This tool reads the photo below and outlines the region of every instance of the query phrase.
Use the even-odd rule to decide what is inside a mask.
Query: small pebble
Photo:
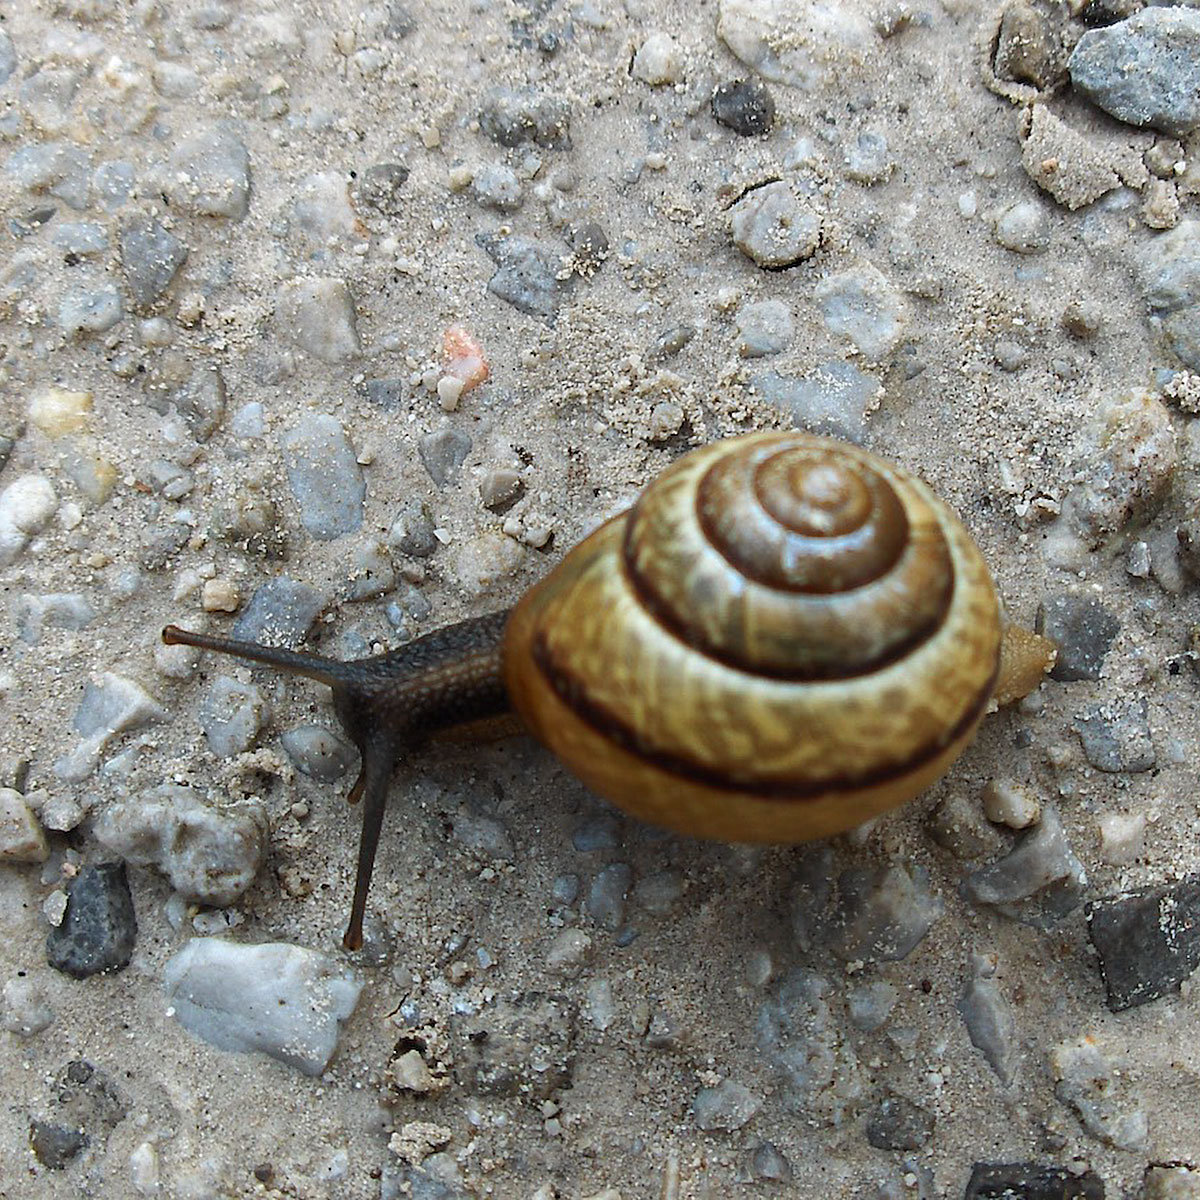
[[[166,721],[168,713],[137,681],[106,671],[97,683],[88,680],[73,721],[73,727],[82,740],[66,755],[54,762],[54,773],[66,783],[78,783],[92,773],[108,745],[123,733],[151,723]]]
[[[937,804],[928,817],[926,825],[930,835],[937,844],[960,860],[971,860],[999,852],[1003,844],[997,832],[984,819],[978,805],[970,802],[959,791],[953,791]]]
[[[693,1101],[692,1114],[697,1128],[705,1132],[727,1132],[739,1129],[749,1123],[762,1107],[763,1101],[761,1097],[742,1084],[726,1079],[714,1087],[701,1088]]]
[[[883,389],[877,379],[850,363],[831,361],[819,365],[801,377],[788,376],[773,371],[752,377],[752,385],[761,396],[790,417],[795,427],[813,433],[841,438],[860,444],[865,434],[867,414],[877,408]]]
[[[590,959],[592,950],[592,939],[585,931],[576,929],[562,929],[552,940],[545,956],[546,968],[552,972],[560,974],[572,974],[581,968]]]
[[[729,128],[742,137],[760,136],[769,132],[774,122],[775,114],[775,102],[768,89],[755,79],[733,81],[719,84],[714,91],[711,102],[712,113],[717,122]]]
[[[927,1145],[933,1136],[935,1121],[931,1112],[902,1095],[891,1093],[883,1098],[875,1109],[868,1113],[866,1127],[867,1142],[876,1149],[916,1151]]]
[[[1103,861],[1111,865],[1126,865],[1137,860],[1145,850],[1146,817],[1141,813],[1105,813],[1099,817],[1100,854]]]
[[[1004,248],[1026,255],[1042,252],[1048,247],[1050,231],[1049,217],[1042,206],[1033,200],[1023,200],[1012,204],[998,219],[995,229],[995,241]]]
[[[332,782],[342,777],[356,758],[354,748],[339,734],[323,726],[313,725],[301,725],[285,731],[280,736],[281,745],[297,769],[306,775],[324,782]]]
[[[424,559],[432,556],[440,544],[434,532],[435,527],[428,505],[421,500],[411,499],[404,503],[399,514],[395,517],[388,534],[388,543],[401,553],[411,557]]]
[[[1181,222],[1173,229],[1152,239],[1135,259],[1143,294],[1151,314],[1160,324],[1168,345],[1185,365],[1200,372],[1200,220],[1190,219]]]
[[[1030,85],[1041,90],[1051,84],[1061,68],[1055,42],[1048,19],[1030,4],[1018,0],[1005,4],[997,33],[992,65],[997,78]]]
[[[1013,829],[1025,829],[1038,823],[1041,818],[1041,804],[1039,799],[1028,786],[1009,779],[993,779],[983,789],[983,807],[988,820]]]
[[[780,300],[766,300],[747,304],[739,311],[736,320],[739,339],[738,350],[740,355],[747,358],[754,358],[777,354],[786,348],[794,333],[794,321],[790,307]]]
[[[874,266],[865,265],[826,277],[815,289],[814,297],[822,313],[825,325],[833,334],[848,337],[858,350],[870,361],[878,362],[893,352],[901,339],[907,322],[906,306],[900,293]]]
[[[251,887],[266,855],[268,822],[264,808],[255,801],[219,806],[205,802],[192,788],[169,783],[111,803],[94,823],[96,840],[136,866],[153,865],[165,875],[173,888],[187,901],[222,908],[235,903]]]
[[[43,989],[33,979],[19,975],[5,982],[0,995],[3,1004],[0,1017],[0,1028],[22,1037],[34,1037],[52,1025],[56,1014],[47,1001]]]
[[[93,420],[93,393],[89,391],[71,390],[52,385],[37,388],[30,399],[28,414],[30,422],[49,437],[57,438],[69,434],[89,431]]]
[[[326,363],[341,364],[360,356],[362,347],[357,328],[354,301],[346,282],[339,278],[316,277],[293,279],[282,284],[278,291],[275,312],[281,332],[293,345]]]
[[[119,243],[122,272],[135,306],[140,312],[149,309],[166,291],[187,257],[187,245],[153,218],[137,217],[125,223],[120,230]]]
[[[1050,1067],[1057,1081],[1055,1092],[1059,1099],[1074,1109],[1086,1131],[1097,1140],[1121,1150],[1139,1152],[1145,1149],[1148,1131],[1146,1117],[1136,1102],[1123,1072],[1114,1071],[1094,1040],[1087,1036],[1055,1047],[1049,1055]]]
[[[258,587],[232,627],[231,636],[238,639],[294,648],[299,646],[317,620],[327,601],[316,590],[306,584],[296,582],[284,576],[276,576]]]
[[[1046,809],[1039,824],[1021,835],[1013,849],[1001,859],[968,875],[964,884],[967,895],[978,904],[1005,905],[1030,899],[1042,890],[1065,881],[1077,884],[1083,880],[1083,867],[1071,849],[1057,814],[1051,809]]]
[[[1108,1008],[1114,1012],[1142,1005],[1178,990],[1200,964],[1200,877],[1192,876],[1170,886],[1145,888],[1089,902],[1085,910],[1089,935],[1099,957],[1101,973],[1106,986]]]
[[[112,286],[101,284],[90,290],[73,291],[64,296],[58,305],[58,324],[67,337],[108,332],[124,318],[124,306],[120,293]]]
[[[407,204],[402,190],[410,174],[409,168],[401,163],[379,163],[368,167],[363,173],[358,183],[358,196],[362,203],[386,216],[395,217],[403,215]]]
[[[86,597],[79,593],[52,593],[43,595],[20,594],[13,604],[13,613],[20,639],[31,645],[39,644],[46,630],[63,630],[76,631],[87,627],[96,617],[96,610]]]
[[[499,513],[505,512],[520,498],[524,491],[524,483],[518,471],[510,468],[494,468],[486,474],[480,484],[480,495],[483,505],[490,510]]]
[[[137,935],[137,923],[124,863],[106,863],[83,867],[70,885],[65,913],[60,924],[50,929],[46,944],[47,961],[51,967],[77,979],[83,979],[96,974],[124,969],[131,959]]]
[[[492,236],[480,234],[476,239],[496,264],[496,270],[487,283],[488,290],[520,312],[552,322],[563,294],[564,283],[558,278],[559,256],[548,245],[523,236]]]
[[[418,442],[418,454],[432,481],[439,487],[455,482],[463,463],[474,447],[469,434],[448,426],[444,426],[437,431],[421,436]]]
[[[972,1044],[979,1050],[1005,1086],[1012,1082],[1014,1057],[1016,1048],[1016,1024],[1012,1009],[994,979],[977,972],[967,985],[959,1002],[959,1009]]]
[[[49,1170],[58,1171],[64,1170],[80,1153],[90,1145],[90,1137],[82,1130],[71,1126],[35,1119],[30,1122],[29,1146],[36,1159]]]
[[[49,848],[41,825],[23,795],[12,788],[0,787],[0,863],[44,863],[49,856]]]
[[[893,173],[896,163],[889,150],[887,139],[881,132],[865,131],[858,136],[845,155],[846,176],[854,182],[866,185],[874,185],[884,182]]]
[[[648,35],[634,56],[631,72],[634,78],[653,86],[664,86],[678,83],[683,77],[684,61],[682,52],[677,42],[669,35],[659,30]]]
[[[471,852],[487,857],[503,861],[511,861],[514,857],[514,847],[511,836],[502,823],[492,817],[465,810],[453,815],[451,819],[452,834],[456,842]]]
[[[201,704],[199,720],[210,750],[219,758],[230,758],[246,752],[254,744],[270,717],[270,706],[258,687],[226,675],[218,675],[211,683]]]
[[[754,1149],[751,1158],[751,1170],[757,1179],[786,1184],[791,1183],[793,1179],[793,1169],[784,1154],[771,1142],[765,1140]]]
[[[1182,1165],[1150,1165],[1145,1171],[1138,1200],[1200,1200],[1200,1168]]]
[[[189,1033],[224,1050],[239,1052],[260,1051],[308,1075],[317,1076],[325,1070],[336,1049],[340,1023],[353,1013],[362,986],[351,971],[326,955],[284,943],[242,945],[216,937],[192,939],[167,962],[163,970],[164,990],[175,1017]]]
[[[1098,770],[1113,773],[1151,771],[1157,766],[1157,758],[1150,732],[1147,704],[1144,698],[1116,700],[1087,708],[1074,721],[1087,761]]]
[[[836,918],[829,936],[830,947],[843,960],[884,961],[905,959],[923,938],[942,912],[942,905],[930,890],[927,878],[921,872],[913,873],[898,865],[887,868],[853,868],[842,872],[838,879],[839,898]]]
[[[570,148],[570,111],[567,102],[561,98],[544,95],[532,88],[495,88],[486,96],[479,114],[480,130],[489,138],[501,146],[512,148],[530,142],[547,149],[564,150]]]
[[[306,413],[293,428],[284,433],[281,438],[290,489],[300,511],[301,520],[306,530],[315,538],[329,540],[357,531],[362,525],[366,485],[361,466],[340,422],[329,414]]]
[[[847,997],[847,1014],[852,1025],[863,1032],[873,1032],[885,1024],[899,998],[899,992],[894,985],[880,980],[857,986],[850,991]]]
[[[753,189],[740,199],[730,210],[732,238],[738,249],[764,269],[776,270],[791,266],[812,256],[820,245],[822,230],[821,216],[787,183],[778,181]]]
[[[513,212],[520,208],[523,201],[521,183],[515,171],[503,163],[493,163],[478,168],[474,173],[471,186],[477,202],[483,207],[506,213]]]
[[[345,595],[350,602],[358,603],[376,599],[395,590],[397,583],[397,574],[384,542],[374,539],[365,539],[354,544],[347,567],[348,577]]]
[[[218,124],[180,141],[170,155],[159,184],[175,208],[195,216],[242,220],[248,211],[251,184],[249,153],[230,125]]]
[[[206,612],[234,613],[241,604],[240,592],[235,582],[226,578],[216,578],[205,581],[202,590],[201,607]]]
[[[625,918],[626,903],[632,882],[632,868],[627,864],[618,862],[607,865],[598,872],[592,883],[585,904],[588,914],[599,927],[615,933],[622,925]]]
[[[1120,628],[1119,619],[1097,596],[1079,592],[1062,592],[1045,597],[1040,604],[1035,625],[1036,630],[1055,643],[1058,650],[1056,662],[1050,673],[1053,679],[1061,681],[1099,680],[1105,658]]]

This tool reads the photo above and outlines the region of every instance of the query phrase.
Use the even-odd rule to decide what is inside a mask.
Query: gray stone
[[[187,257],[188,249],[184,242],[151,217],[139,217],[123,224],[119,237],[121,263],[126,283],[136,308],[147,311],[164,294]]]
[[[58,506],[57,497],[49,481],[43,475],[25,474],[12,481],[0,494],[0,567],[8,566],[17,559],[27,546],[31,538],[42,530],[56,513]]]
[[[1153,238],[1143,252],[1137,267],[1144,296],[1151,315],[1161,322],[1168,343],[1181,360],[1194,370],[1200,370],[1200,220],[1181,221],[1174,229]]]
[[[835,954],[844,960],[887,961],[906,958],[926,934],[944,908],[930,890],[927,878],[921,871],[911,873],[901,865],[884,868],[853,868],[842,872],[838,879],[839,896],[836,915],[828,941]]]
[[[714,1087],[703,1088],[697,1093],[692,1106],[693,1117],[697,1127],[704,1132],[727,1132],[742,1128],[762,1109],[763,1099],[741,1083],[726,1079]]]
[[[40,595],[24,594],[17,596],[13,606],[13,613],[19,637],[28,644],[37,645],[46,629],[77,631],[86,627],[96,617],[96,610],[82,593],[49,593]]]
[[[18,63],[18,59],[11,39],[6,31],[0,30],[0,85],[5,84],[15,71]]]
[[[751,1157],[751,1170],[757,1179],[786,1184],[793,1181],[793,1169],[784,1154],[770,1141],[764,1141],[755,1148]]]
[[[1095,596],[1073,592],[1062,592],[1044,598],[1038,610],[1035,629],[1056,644],[1058,653],[1051,677],[1060,681],[1096,680],[1100,679],[1103,662],[1120,627],[1119,618]]]
[[[342,777],[355,760],[355,749],[337,733],[323,726],[313,725],[301,725],[285,731],[280,736],[281,744],[296,768],[304,774],[325,782],[332,782]]]
[[[471,438],[465,433],[449,426],[445,426],[438,430],[420,437],[418,444],[419,456],[433,482],[439,487],[455,481],[462,465],[472,448]]]
[[[791,185],[781,180],[753,189],[745,194],[730,210],[732,240],[739,250],[761,267],[772,270],[786,268],[811,257],[820,245],[822,230],[821,217]]]
[[[1050,238],[1050,220],[1042,205],[1033,200],[1022,200],[1011,205],[1000,215],[995,227],[995,240],[1000,246],[1015,252],[1028,255],[1043,252],[1048,247]]]
[[[231,633],[234,638],[294,648],[300,644],[317,620],[325,604],[324,598],[310,586],[280,576],[269,580],[258,587],[234,624]]]
[[[137,923],[124,863],[106,863],[82,868],[69,888],[66,908],[61,924],[52,927],[47,937],[46,954],[50,966],[77,979],[83,979],[96,974],[124,969],[131,959],[137,935]]]
[[[543,94],[531,88],[495,88],[486,96],[479,114],[480,128],[483,134],[500,145],[511,148],[531,141],[545,149],[570,149],[570,109],[565,100]]]
[[[597,873],[589,890],[585,905],[588,914],[601,928],[614,932],[621,928],[625,918],[626,903],[632,882],[632,869],[627,863],[617,862],[606,865]]]
[[[187,901],[221,908],[235,903],[253,883],[266,854],[268,819],[263,807],[255,801],[220,806],[207,803],[190,787],[169,783],[112,803],[95,822],[94,831],[98,841],[136,866],[154,866],[166,876],[172,887]]]
[[[240,220],[247,214],[251,182],[249,154],[243,142],[229,125],[217,125],[182,140],[171,153],[166,169],[161,173],[160,185],[175,207],[196,216],[219,217]]]
[[[815,289],[814,298],[821,310],[826,327],[834,334],[848,337],[869,361],[879,361],[887,357],[898,345],[906,324],[906,308],[901,294],[873,265],[865,264],[827,277]]]
[[[1094,767],[1107,773],[1152,771],[1158,763],[1150,733],[1147,703],[1143,697],[1132,699],[1120,699],[1088,707],[1074,722],[1087,760]]]
[[[90,1137],[82,1130],[71,1126],[35,1119],[30,1121],[29,1147],[38,1161],[49,1170],[58,1171],[64,1170],[85,1149],[90,1145]]]
[[[482,167],[475,172],[472,184],[472,189],[477,201],[481,206],[503,212],[513,212],[520,208],[523,200],[520,181],[515,172],[505,164],[493,163]]]
[[[121,295],[113,286],[102,284],[92,290],[71,292],[63,296],[58,307],[58,324],[67,337],[106,332],[120,322],[125,314]]]
[[[145,401],[154,410],[166,416],[173,407],[185,421],[192,436],[199,442],[207,441],[220,425],[225,411],[227,392],[224,378],[218,368],[195,366],[181,356],[170,355],[165,357],[159,368],[149,374],[143,386]]]
[[[711,110],[716,121],[743,137],[760,136],[770,132],[775,116],[775,102],[769,90],[757,80],[749,79],[721,83],[714,90],[711,101]]]
[[[1123,1072],[1115,1072],[1094,1040],[1084,1036],[1077,1041],[1060,1044],[1050,1053],[1050,1066],[1057,1080],[1056,1091],[1058,1098],[1075,1110],[1085,1130],[1094,1138],[1118,1149],[1134,1152],[1144,1151],[1148,1134],[1146,1115],[1137,1105]]]
[[[904,1096],[891,1092],[867,1115],[866,1136],[869,1144],[878,1149],[916,1151],[927,1145],[934,1133],[934,1118],[931,1112]]]
[[[564,284],[558,279],[559,257],[550,248],[535,240],[521,236],[498,236],[479,234],[476,239],[494,261],[497,268],[487,285],[489,291],[521,312],[552,322],[562,297]]]
[[[51,240],[57,249],[61,250],[65,256],[76,258],[107,254],[109,247],[108,235],[103,226],[91,221],[56,222],[51,233]]]
[[[192,939],[168,961],[163,971],[164,991],[177,1019],[189,1033],[221,1049],[238,1052],[262,1052],[310,1076],[323,1073],[336,1050],[339,1026],[355,1009],[362,984],[348,968],[319,953],[284,943],[241,945],[217,937]]]
[[[344,280],[330,277],[296,278],[283,284],[279,290],[276,306],[276,318],[281,331],[294,345],[326,363],[337,364],[348,362],[361,354],[362,348],[357,329],[353,296]]]
[[[970,874],[963,883],[967,894],[976,903],[994,905],[1009,905],[1028,900],[1051,886],[1065,883],[1080,885],[1084,876],[1082,865],[1071,849],[1059,818],[1052,809],[1046,809],[1040,823],[1020,836],[1012,850],[1001,859]]]
[[[860,444],[865,434],[866,416],[878,403],[882,388],[877,379],[850,363],[832,361],[819,365],[800,378],[771,372],[752,377],[751,382],[757,392],[788,415],[796,427],[814,433],[840,438]]]
[[[429,507],[423,500],[413,498],[404,502],[393,522],[388,535],[389,544],[402,553],[414,558],[427,558],[432,556],[440,544],[434,532],[435,527]]]
[[[219,758],[229,758],[245,752],[251,748],[270,716],[270,708],[265,698],[256,686],[241,682],[227,675],[219,675],[212,682],[201,705],[199,719],[210,750]]]
[[[850,1022],[856,1028],[865,1032],[872,1032],[880,1028],[886,1022],[899,998],[899,992],[895,986],[885,981],[875,981],[855,987],[847,995],[847,1011]]]
[[[1182,138],[1200,123],[1200,11],[1178,7],[1162,8],[1154,7],[1106,28],[1084,31],[1070,57],[1069,68],[1073,86],[1109,114],[1129,124],[1152,127]]]
[[[81,743],[54,764],[55,774],[65,782],[80,782],[94,770],[109,743],[123,733],[167,718],[166,710],[137,682],[111,672],[105,672],[98,683],[88,680],[73,721],[73,728],[81,737]]]
[[[1041,90],[1051,84],[1061,68],[1057,47],[1047,18],[1023,0],[1005,5],[997,33],[992,65],[996,78],[1029,85]]]
[[[111,212],[115,211],[128,201],[133,192],[135,179],[135,172],[132,163],[121,160],[103,163],[97,167],[93,176],[93,187],[97,200],[106,211]]]
[[[0,1025],[5,1031],[23,1037],[34,1037],[52,1025],[56,1015],[46,998],[43,988],[22,970],[17,976],[8,980],[3,986],[2,995],[3,1004]]]
[[[859,135],[845,153],[845,168],[847,177],[854,182],[866,185],[874,185],[885,181],[895,169],[895,161],[890,152],[886,136],[881,132],[867,130]]]
[[[339,421],[331,415],[309,413],[281,437],[290,488],[300,510],[301,522],[311,535],[322,540],[329,540],[358,530],[362,523],[366,486],[361,467]]]
[[[736,322],[739,338],[738,351],[743,357],[754,358],[777,354],[786,348],[794,333],[794,321],[790,307],[780,300],[765,300],[748,303],[737,314]]]
[[[1002,1083],[1007,1085],[1012,1081],[1016,1026],[1012,1010],[994,979],[982,973],[976,973],[967,986],[958,1004],[972,1044],[979,1049]]]
[[[1086,909],[1089,935],[1097,953],[1106,988],[1108,1008],[1115,1012],[1145,1004],[1178,990],[1200,965],[1200,877],[1193,876],[1171,886],[1145,888],[1089,902]]]
[[[410,174],[409,168],[401,163],[378,163],[364,170],[358,184],[358,195],[361,202],[386,216],[399,216],[405,211],[406,205],[403,188]]]
[[[501,822],[492,817],[465,810],[457,813],[451,818],[451,826],[454,839],[467,850],[486,857],[510,862],[514,856],[514,848],[511,836]]]
[[[357,542],[353,548],[347,565],[348,575],[345,594],[347,601],[358,603],[378,598],[394,590],[397,582],[396,572],[384,543],[373,539]]]

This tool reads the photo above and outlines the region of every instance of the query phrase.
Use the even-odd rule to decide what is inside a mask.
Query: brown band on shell
[[[840,792],[849,793],[884,784],[913,773],[930,762],[977,723],[989,702],[999,668],[998,660],[984,686],[953,727],[909,756],[905,761],[855,775],[844,773],[818,780],[743,780],[650,747],[633,729],[589,695],[587,687],[562,664],[554,661],[544,631],[537,631],[532,644],[533,659],[550,688],[568,709],[591,729],[617,747],[649,763],[666,774],[716,790],[768,799],[801,802]]]

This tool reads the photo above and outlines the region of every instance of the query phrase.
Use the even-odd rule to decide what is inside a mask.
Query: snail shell
[[[502,661],[506,690],[522,721],[592,789],[639,818],[693,835],[739,841],[793,842],[834,835],[908,800],[945,772],[970,741],[996,686],[1002,636],[999,599],[983,556],[954,513],[914,476],[860,448],[799,433],[762,433],[729,439],[687,454],[654,480],[629,512],[610,521],[568,554],[558,569],[519,601],[505,632]]]

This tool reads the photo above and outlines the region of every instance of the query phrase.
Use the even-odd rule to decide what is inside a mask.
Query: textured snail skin
[[[365,802],[355,893],[344,945],[357,949],[391,773],[396,763],[429,736],[476,737],[512,732],[512,713],[592,789],[635,816],[687,834],[738,841],[800,842],[844,831],[913,797],[946,771],[970,741],[985,710],[1033,691],[1054,659],[1047,640],[1002,622],[996,589],[981,554],[954,514],[915,477],[857,447],[796,433],[763,433],[728,439],[685,455],[652,482],[631,510],[600,527],[509,612],[489,614],[432,632],[388,654],[349,663],[167,626],[163,641],[237,655],[327,683],[340,720],[362,755],[361,773],[348,798]]]
[[[508,697],[526,725],[595,791],[640,818],[689,834],[738,841],[799,842],[844,831],[915,796],[946,771],[970,741],[996,685],[1002,640],[999,598],[981,553],[954,514],[912,475],[856,447],[798,434],[767,433],[723,441],[684,456],[653,481],[630,514],[614,519],[569,553],[558,569],[521,600],[509,621],[502,652]],[[747,578],[746,528],[777,534],[763,502],[797,521],[784,462],[807,473],[799,489],[817,493],[807,526],[838,521],[839,474],[886,500],[849,516],[850,532],[792,538],[781,551],[749,566],[764,583]],[[753,464],[740,474],[745,494],[723,488],[713,516],[698,500],[731,460]],[[822,563],[835,543],[851,543],[860,559],[850,579],[832,582]],[[728,540],[742,537],[736,563],[709,540],[726,523]]]

